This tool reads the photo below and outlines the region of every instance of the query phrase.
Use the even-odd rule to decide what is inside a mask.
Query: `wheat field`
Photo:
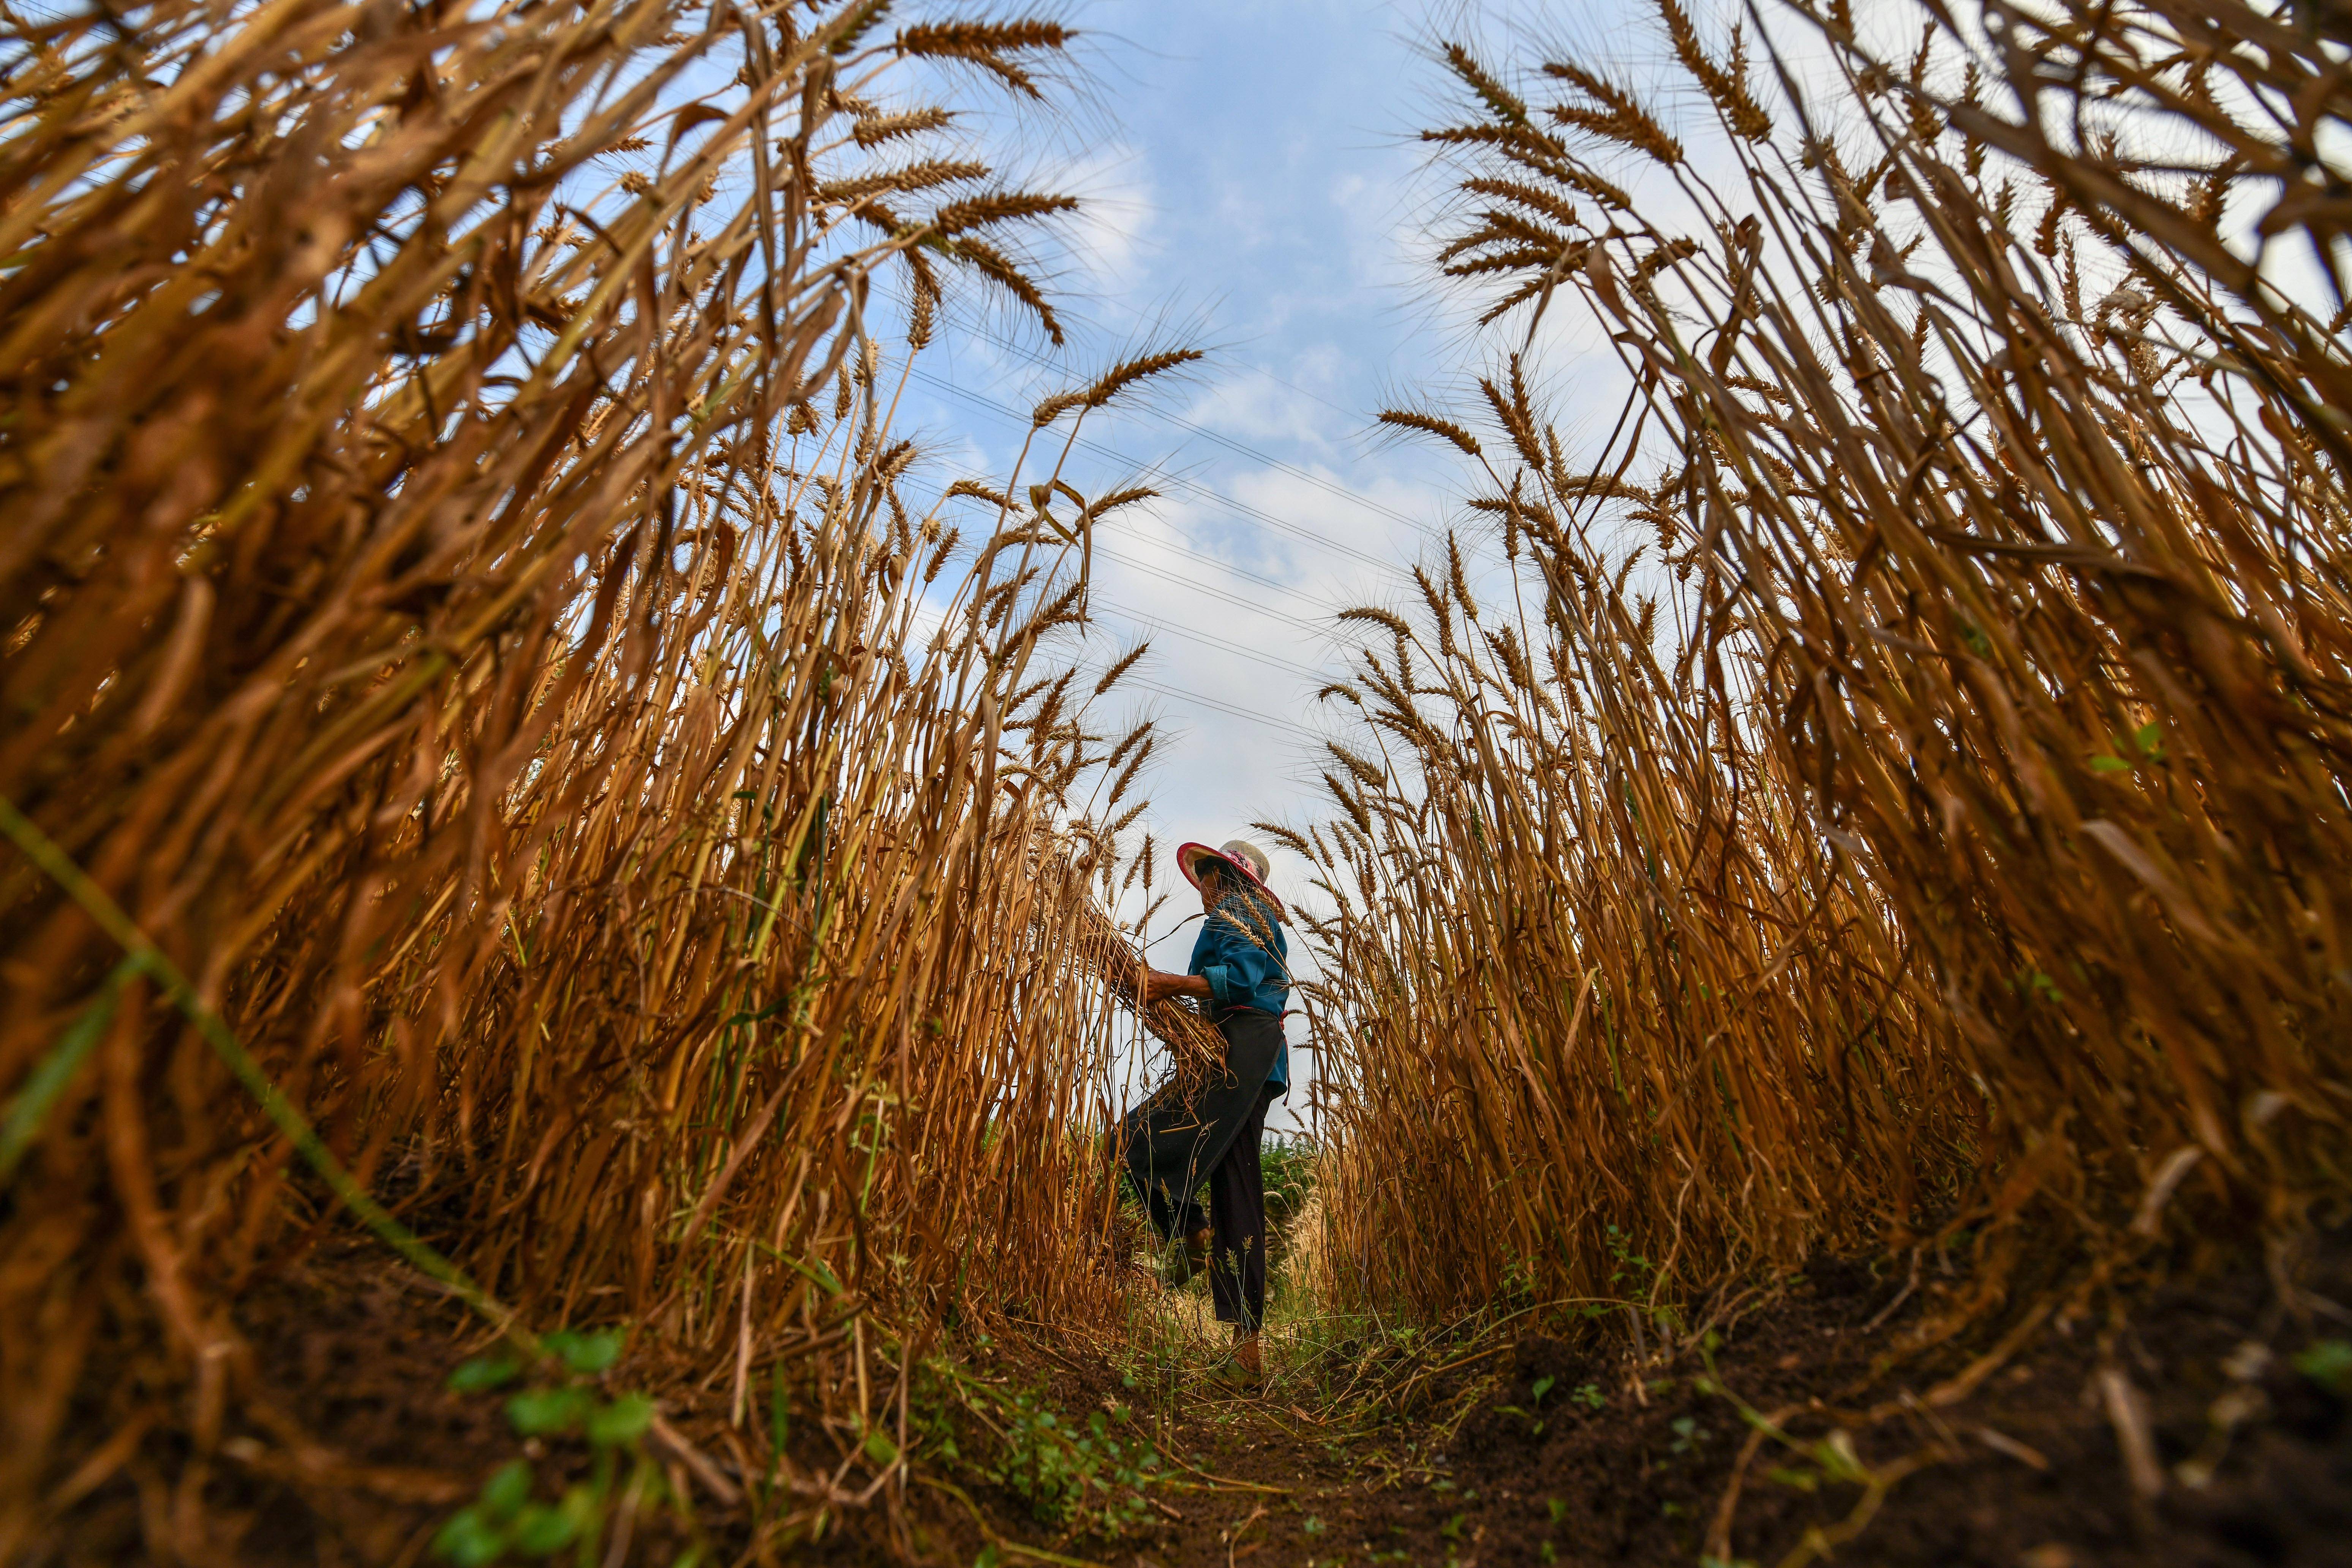
[[[1333,818],[1288,839],[1322,868],[1330,985],[1321,1018],[1347,1061],[1328,1246],[1354,1290],[1436,1313],[1552,1297],[1637,1310],[1817,1253],[1968,1247],[1981,1264],[1970,1299],[1925,1331],[1947,1334],[2007,1300],[2020,1259],[2062,1236],[2107,1265],[2171,1237],[2242,1226],[2280,1234],[2344,1197],[2347,653],[2342,195],[2280,197],[2347,105],[2336,45],[2245,8],[1940,12],[1891,52],[1842,6],[1797,10],[1798,31],[1843,72],[1836,97],[1809,101],[1742,24],[1712,47],[1676,0],[1660,0],[1684,89],[1713,111],[1688,148],[1629,89],[1570,59],[1499,68],[1450,48],[1465,117],[1424,135],[1458,176],[1444,270],[1478,291],[1496,343],[1471,408],[1402,407],[1380,416],[1403,437],[1450,442],[1466,460],[1475,528],[1419,572],[1420,604],[1347,611],[1364,641],[1350,679],[1323,692],[1369,739],[1328,748]],[[1599,322],[1632,390],[1607,442],[1571,447],[1547,417],[1522,353],[1547,311]],[[2319,263],[2301,296],[2265,284],[2239,235]],[[1474,597],[1463,551],[1502,556],[1507,596]],[[2074,116],[2063,132],[2019,110],[2026,84]]]
[[[962,1500],[995,1553],[1084,1562],[1003,1536],[947,1477],[940,1408],[1025,1432],[963,1354],[1006,1339],[1101,1346],[1160,1322],[1105,1142],[1110,1061],[1148,1032],[1181,1079],[1216,1069],[1214,1032],[1179,1007],[1138,1016],[1138,936],[1169,869],[1138,829],[1156,734],[1105,717],[1139,650],[1082,668],[1094,540],[1149,489],[1080,494],[1064,470],[1085,421],[1202,358],[1156,342],[1039,402],[1012,472],[946,476],[897,421],[908,375],[963,310],[1065,341],[1046,273],[1076,199],[1008,181],[1027,121],[1082,90],[1058,16],[907,18],[873,4],[155,2],[126,10],[0,11],[8,97],[0,115],[0,1559],[49,1560],[86,1500],[137,1480],[141,1540],[158,1562],[234,1558],[212,1497],[269,1363],[253,1305],[342,1226],[457,1303],[483,1388],[533,1357],[653,1391],[549,1410],[595,1443],[594,1547],[783,1562],[819,1548],[926,1561],[910,1479]],[[1462,521],[1405,602],[1346,610],[1347,676],[1322,689],[1324,817],[1255,824],[1316,868],[1302,910],[1326,1139],[1290,1241],[1314,1308],[1346,1326],[1540,1324],[1669,1359],[1812,1258],[1966,1259],[1965,1284],[1899,1327],[1893,1361],[1958,1348],[1927,1399],[1960,1400],[2053,1316],[2127,1308],[2136,1264],[2276,1271],[2346,1211],[2352,652],[2343,126],[2352,98],[2342,8],[2147,1],[1855,13],[1842,0],[1714,16],[1656,0],[1680,114],[1590,61],[1438,42],[1455,112],[1422,139],[1452,187],[1427,284],[1477,312],[1470,396],[1377,412],[1381,432],[1455,452]],[[1570,321],[1595,332],[1626,395],[1613,426],[1589,433],[1548,412],[1546,347]],[[488,1486],[433,1550],[485,1563],[516,1543]],[[719,1401],[698,1447],[653,1399]]]

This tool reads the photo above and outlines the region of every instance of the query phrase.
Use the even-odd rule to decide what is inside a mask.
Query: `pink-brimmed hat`
[[[1192,841],[1179,846],[1175,853],[1178,867],[1189,883],[1198,889],[1200,863],[1213,860],[1237,872],[1271,904],[1277,921],[1287,923],[1287,914],[1280,900],[1266,887],[1265,879],[1270,871],[1270,862],[1265,852],[1247,841],[1234,839],[1217,848]]]

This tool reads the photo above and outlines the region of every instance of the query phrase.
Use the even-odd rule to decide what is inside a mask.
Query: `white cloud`
[[[1055,178],[1054,188],[1079,196],[1082,204],[1068,232],[1075,260],[1084,268],[1094,289],[1112,295],[1131,291],[1141,283],[1140,253],[1146,249],[1155,213],[1153,190],[1143,154],[1129,142],[1114,141],[1100,146],[1065,167]]]

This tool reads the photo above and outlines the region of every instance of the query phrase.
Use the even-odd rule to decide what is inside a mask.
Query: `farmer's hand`
[[[1186,994],[1209,995],[1209,986],[1206,977],[1149,970],[1144,976],[1142,987],[1142,1000],[1147,1006],[1171,996]]]

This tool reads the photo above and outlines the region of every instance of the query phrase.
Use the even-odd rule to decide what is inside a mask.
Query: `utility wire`
[[[1210,557],[1208,563],[1236,577],[1242,578],[1271,592],[1300,598],[1336,616],[1344,607],[1299,588]],[[1096,553],[1139,569],[1151,569],[1147,564],[1119,552],[1108,544],[1098,541],[1095,547]],[[1197,555],[1196,552],[1185,551],[1163,541],[1132,537],[1124,542],[1148,543],[1185,555]]]
[[[1145,640],[1152,640],[1160,636],[1171,636],[1302,678],[1327,683],[1337,678],[1328,673],[1277,656],[1254,651],[1220,638],[1205,637],[1164,622],[1163,617],[1106,599],[1095,598],[1090,602],[1137,625],[1149,634]]]
[[[1071,439],[1076,447],[1194,495],[1242,519],[1348,556],[1391,575],[1403,575],[1396,563],[1360,550],[1234,499],[1184,475],[1159,469],[1081,435]],[[957,385],[918,367],[911,374],[918,379],[969,404],[992,411],[1019,426],[1032,424],[1031,416],[986,395]],[[1425,533],[1432,532],[1423,525],[1412,524]]]
[[[1325,739],[1323,735],[1297,722],[1249,710],[1202,695],[1136,677],[1133,683],[1147,689],[1231,716],[1280,730],[1287,731],[1306,739],[1320,743]]]
[[[1097,544],[1095,552],[1135,570],[1246,610],[1276,619],[1295,623],[1295,617],[1279,609],[1274,608],[1192,577],[1135,559],[1102,544]],[[1337,607],[1302,595],[1311,602],[1337,614]],[[1292,593],[1290,589],[1281,587],[1280,592]]]
[[[1339,679],[1327,671],[1318,671],[1275,656],[1259,654],[1175,627],[1151,626],[1137,612],[1106,602],[1106,607],[1139,622],[1139,628],[1155,634],[1165,632],[1324,685]],[[1130,674],[1122,678],[1119,686],[1134,686],[1268,726],[1290,730],[1306,738],[1320,742],[1324,736],[1298,723],[1241,709],[1193,691],[1171,687],[1139,675]],[[1141,640],[1153,640],[1150,635]]]
[[[1129,456],[1085,437],[1073,437],[1073,445],[1208,502],[1242,521],[1260,525],[1350,557],[1384,573],[1402,575],[1394,562],[1360,550],[1234,499],[1190,477],[1140,462]],[[919,369],[913,373],[917,377],[967,403],[995,413],[1016,426],[1026,426],[1032,423],[1030,416],[981,394],[955,385]]]
[[[1236,365],[1349,417],[1358,417],[1360,411],[1348,408],[1315,393],[1291,383],[1259,365],[1235,360]],[[1101,302],[1115,305],[1132,320],[1147,328],[1156,326],[1142,312],[1123,300],[1106,296]],[[983,326],[975,329],[975,335],[992,336]]]
[[[1436,531],[1415,518],[1245,443],[1176,415],[1162,413],[1160,419],[1202,437],[1264,465],[1286,472],[1328,493],[1415,529],[1433,538]],[[1034,352],[982,329],[973,334],[1040,367],[1063,374],[1067,372]],[[1335,405],[1255,367],[1244,367],[1335,409]]]

